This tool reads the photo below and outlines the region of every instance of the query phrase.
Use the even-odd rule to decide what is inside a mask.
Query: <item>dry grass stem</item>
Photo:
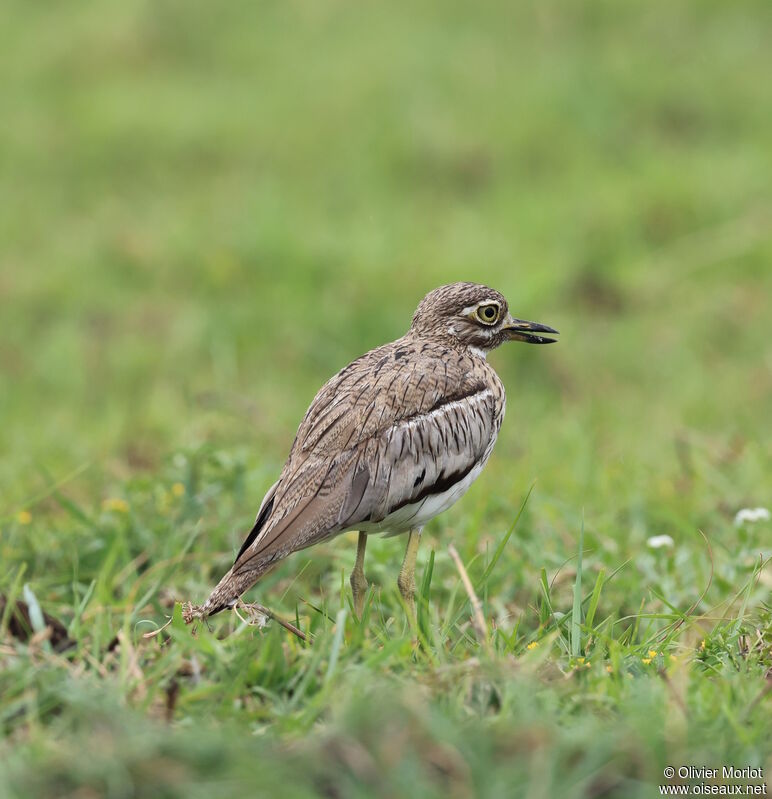
[[[453,544],[450,544],[448,549],[449,553],[455,564],[458,571],[472,607],[472,615],[471,620],[475,633],[480,644],[488,651],[490,650],[487,632],[487,628],[482,610],[482,603],[475,591],[467,572],[459,555]]]

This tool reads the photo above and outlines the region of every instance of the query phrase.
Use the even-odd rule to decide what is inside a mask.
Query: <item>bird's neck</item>
[[[481,348],[473,346],[468,346],[466,349],[472,356],[487,360],[487,351]]]

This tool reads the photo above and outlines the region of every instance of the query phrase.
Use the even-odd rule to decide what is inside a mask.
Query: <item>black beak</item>
[[[542,344],[555,343],[556,339],[552,338],[547,338],[534,334],[541,333],[559,335],[558,331],[548,326],[533,322],[517,319],[510,317],[505,324],[503,329],[507,334],[508,339],[520,341],[533,344]]]

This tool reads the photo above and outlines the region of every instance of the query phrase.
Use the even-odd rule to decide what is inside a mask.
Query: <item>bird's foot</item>
[[[400,593],[404,602],[407,607],[411,622],[415,622],[416,616],[415,591],[415,581],[412,573],[408,574],[400,573],[398,580],[398,585]]]
[[[364,610],[366,596],[369,584],[365,577],[363,572],[354,571],[350,576],[350,581],[353,597],[354,610],[357,618],[361,620]]]

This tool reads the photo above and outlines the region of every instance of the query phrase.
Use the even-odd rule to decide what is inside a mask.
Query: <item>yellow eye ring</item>
[[[494,304],[487,304],[477,307],[475,314],[477,319],[484,325],[494,325],[499,320],[500,314],[500,309],[498,305]]]

